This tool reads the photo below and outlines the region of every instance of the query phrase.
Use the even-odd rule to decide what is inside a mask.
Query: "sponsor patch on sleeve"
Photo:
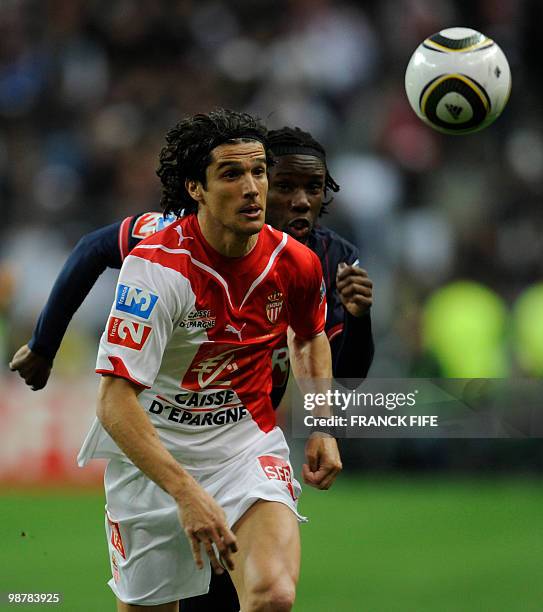
[[[115,308],[120,311],[125,312],[137,317],[145,319],[149,319],[158,299],[158,296],[146,290],[120,283],[117,288]]]
[[[162,219],[162,213],[158,212],[149,212],[141,215],[136,219],[132,231],[132,237],[139,239],[143,239],[154,234],[164,226],[158,228],[159,220]]]
[[[108,323],[107,339],[109,343],[115,344],[139,351],[143,348],[152,330],[152,328],[143,324],[111,316]]]

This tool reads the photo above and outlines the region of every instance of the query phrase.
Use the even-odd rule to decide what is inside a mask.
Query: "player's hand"
[[[42,389],[47,383],[51,370],[52,365],[50,361],[34,352],[26,345],[24,345],[17,350],[9,364],[10,370],[19,372],[19,374],[24,380],[27,385],[31,387],[33,391]]]
[[[182,525],[191,545],[194,559],[199,570],[204,567],[201,551],[201,544],[206,551],[215,574],[222,574],[224,570],[214,550],[213,544],[216,546],[227,568],[233,571],[234,565],[231,555],[238,551],[236,537],[227,525],[225,513],[212,496],[193,480],[183,493],[182,499],[177,500],[179,517]]]
[[[305,483],[309,485],[322,490],[329,489],[333,483],[337,475],[342,470],[342,465],[336,439],[326,434],[316,433],[311,435],[306,444],[305,452],[307,463],[303,465],[302,472],[302,476]]]
[[[373,284],[368,275],[367,271],[356,266],[352,266],[342,262],[338,266],[336,278],[336,284],[339,296],[342,303],[346,310],[354,317],[359,317],[368,312],[371,307],[373,299]]]

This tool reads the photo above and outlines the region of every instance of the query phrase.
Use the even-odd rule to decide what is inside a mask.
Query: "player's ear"
[[[189,195],[197,202],[201,202],[203,198],[202,193],[201,184],[194,179],[188,179],[188,177],[185,181],[185,187]]]

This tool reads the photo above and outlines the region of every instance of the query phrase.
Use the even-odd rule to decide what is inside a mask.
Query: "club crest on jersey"
[[[149,319],[158,299],[158,296],[148,291],[123,284],[118,284],[115,307],[117,310],[122,311],[143,319]]]
[[[266,305],[266,315],[271,324],[277,321],[283,306],[283,295],[280,291],[276,291],[269,295],[268,296],[268,302]]]
[[[141,350],[145,344],[152,330],[152,328],[143,324],[111,316],[108,323],[107,338],[108,342],[129,348],[135,350]]]

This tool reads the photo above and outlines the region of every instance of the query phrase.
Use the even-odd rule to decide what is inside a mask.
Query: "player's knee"
[[[294,604],[295,596],[295,585],[293,581],[286,579],[273,583],[254,590],[249,594],[248,601],[247,610],[251,612],[290,612]]]

